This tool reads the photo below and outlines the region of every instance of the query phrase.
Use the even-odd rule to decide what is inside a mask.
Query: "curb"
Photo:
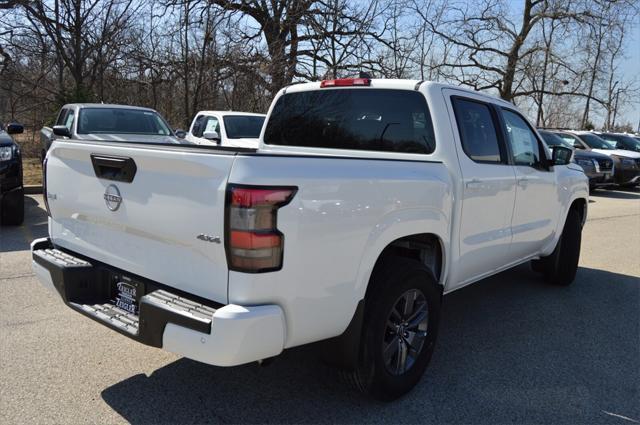
[[[24,193],[27,194],[40,194],[44,191],[42,185],[25,185],[24,188]]]

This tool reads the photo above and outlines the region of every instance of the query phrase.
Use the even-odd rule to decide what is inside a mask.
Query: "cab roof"
[[[266,115],[261,113],[256,113],[240,111],[235,111],[229,110],[225,111],[215,110],[201,110],[196,113],[196,115],[207,114],[213,114],[221,116],[253,116],[266,117]]]
[[[127,109],[131,110],[132,109],[137,110],[158,112],[151,108],[137,106],[116,104],[91,103],[72,103],[70,104],[64,104],[63,108],[71,107],[86,108],[98,108],[121,109]]]
[[[486,97],[492,101],[513,107],[512,103],[489,94],[485,92],[481,92],[466,88],[462,86],[431,81],[423,81],[415,79],[378,79],[372,78],[369,85],[365,86],[360,85],[333,87],[321,87],[322,81],[309,82],[292,84],[282,89],[280,94],[319,90],[333,90],[347,88],[367,89],[372,88],[409,90],[417,90],[431,92],[439,92],[443,89],[452,89]]]

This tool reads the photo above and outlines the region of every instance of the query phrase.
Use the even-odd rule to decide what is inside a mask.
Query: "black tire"
[[[17,226],[22,224],[24,220],[24,194],[22,189],[17,191],[6,194],[2,199],[0,207],[0,224],[5,225],[15,225]]]
[[[561,236],[552,254],[537,260],[532,261],[531,265],[533,270],[544,274],[546,280],[553,284],[563,286],[568,286],[574,281],[578,266],[581,244],[582,222],[579,214],[575,209],[571,209],[568,214]]]
[[[357,368],[346,373],[352,384],[361,391],[378,400],[387,401],[393,400],[407,393],[418,383],[430,361],[436,341],[441,309],[441,291],[430,270],[418,261],[402,258],[391,258],[376,268],[370,282],[371,288],[365,300],[365,313]],[[407,317],[399,317],[400,309],[408,311]],[[398,322],[393,331],[390,322]],[[386,345],[387,357],[383,352]]]

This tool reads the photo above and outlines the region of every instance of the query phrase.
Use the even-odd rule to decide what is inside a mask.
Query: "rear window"
[[[293,146],[428,154],[435,150],[435,141],[432,123],[427,104],[423,95],[416,91],[381,89],[329,89],[285,94],[279,98],[273,109],[266,128],[264,140],[266,144]]]
[[[160,115],[155,112],[151,111],[121,108],[82,108],[80,112],[77,130],[78,134],[129,134],[152,135],[167,136],[171,135],[171,131]]]
[[[260,134],[265,117],[259,116],[228,115],[223,117],[227,138],[231,139],[248,138],[258,138]]]

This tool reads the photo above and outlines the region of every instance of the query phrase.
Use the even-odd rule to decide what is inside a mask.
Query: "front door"
[[[547,245],[554,236],[560,207],[553,169],[547,164],[544,146],[526,120],[516,111],[501,107],[505,135],[511,154],[516,174],[516,189],[515,204],[511,226],[513,237],[509,254],[510,260],[516,261],[538,253]]]

